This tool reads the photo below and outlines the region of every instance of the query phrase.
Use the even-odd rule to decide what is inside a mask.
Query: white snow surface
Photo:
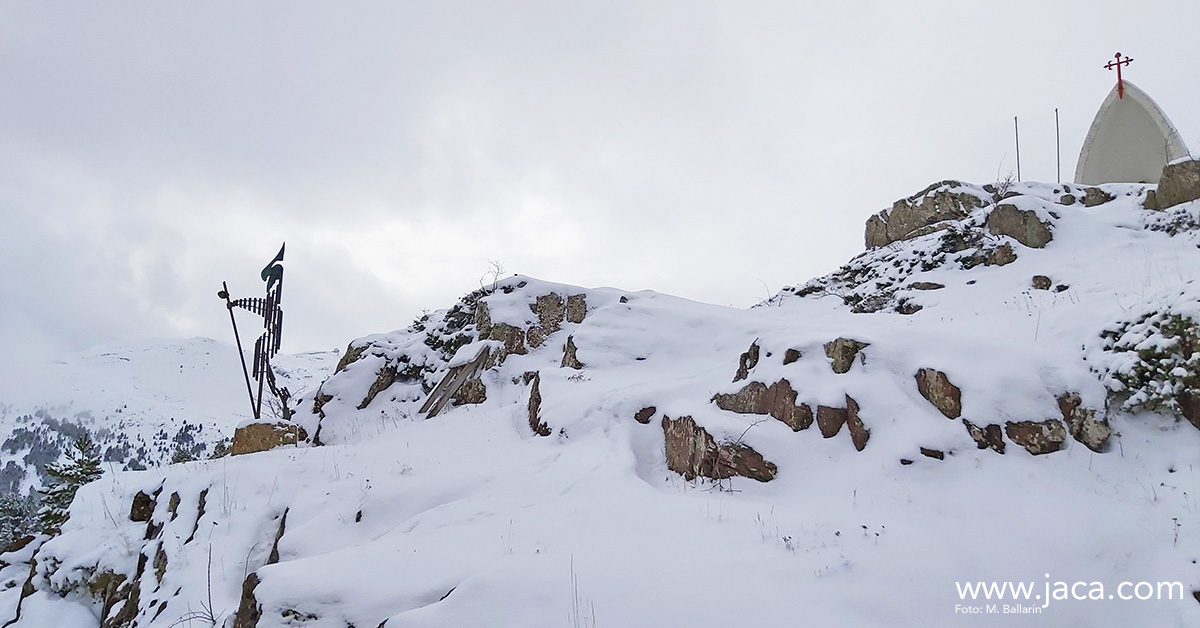
[[[356,407],[382,365],[402,354],[439,360],[411,329],[351,342],[380,348],[323,382],[322,443],[133,472],[112,472],[80,490],[62,533],[38,549],[37,593],[23,604],[19,626],[96,626],[101,605],[77,585],[103,570],[134,577],[140,555],[167,558],[161,582],[149,565],[142,576],[139,626],[206,625],[196,613],[210,607],[220,625],[231,626],[248,574],[257,574],[258,628],[529,626],[1200,626],[1200,511],[1200,431],[1175,417],[1112,411],[1110,451],[1096,454],[1069,437],[1062,451],[1035,457],[1010,440],[1005,455],[978,449],[959,420],[949,420],[918,394],[914,374],[924,367],[940,369],[962,390],[962,416],[979,425],[1061,417],[1055,397],[1070,391],[1104,415],[1107,390],[1085,358],[1102,330],[1174,294],[1194,301],[1200,254],[1192,234],[1152,230],[1159,215],[1140,209],[1144,186],[1123,186],[1113,201],[1093,208],[1058,205],[1061,190],[1051,184],[1021,184],[1017,204],[1052,224],[1053,240],[1042,250],[1009,241],[1019,257],[1005,266],[939,267],[897,279],[939,283],[945,288],[907,293],[922,309],[913,314],[856,314],[836,296],[781,297],[747,311],[699,303],[658,293],[590,289],[513,276],[484,298],[493,321],[525,326],[538,320],[528,306],[541,294],[585,295],[588,311],[582,323],[565,323],[539,347],[484,372],[488,400],[425,418],[416,411],[426,396],[420,381],[398,382],[361,410]],[[691,416],[719,441],[742,441],[779,466],[774,480],[687,481],[666,467],[662,416]],[[712,395],[782,378],[799,391],[797,402],[842,407],[852,395],[871,439],[857,452],[845,430],[826,440],[815,427],[798,432],[769,417],[721,411]],[[956,582],[1032,582],[1039,596],[1047,583],[1102,583],[1105,600],[1027,600],[1040,614],[960,614],[955,605],[984,605],[960,598]],[[839,336],[870,343],[847,374],[835,374],[821,346]],[[1181,582],[1174,599],[1108,600],[1124,582]],[[180,387],[164,383],[181,367],[172,361],[159,374],[164,401],[177,394],[180,412],[210,395],[200,378]],[[527,371],[540,371],[541,414],[552,436],[538,437],[528,425],[528,387],[518,378]],[[159,492],[153,520],[164,528],[146,541],[146,524],[130,521],[130,504],[136,492]],[[941,236],[933,234],[866,254],[921,257]],[[732,383],[739,355],[757,340],[762,356],[747,381]],[[568,336],[572,336],[583,370],[559,367]],[[228,427],[241,421],[236,394],[220,419]],[[1031,289],[1032,275],[1048,275],[1062,291]],[[312,387],[301,403],[302,421],[314,425]],[[454,353],[460,363],[488,342],[476,339]],[[648,425],[635,422],[632,415],[647,405],[658,409]],[[943,450],[945,460],[923,457],[920,447]],[[800,360],[784,366],[785,350],[800,350]],[[269,559],[286,512],[276,563]],[[167,508],[171,494],[180,496],[174,515]],[[10,594],[0,612],[15,612]]]

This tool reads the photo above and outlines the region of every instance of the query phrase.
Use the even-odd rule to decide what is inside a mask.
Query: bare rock
[[[262,609],[255,598],[254,591],[260,581],[256,573],[251,573],[245,578],[242,588],[242,596],[232,624],[232,628],[256,628],[262,613]]]
[[[1158,209],[1166,209],[1182,203],[1200,198],[1200,160],[1185,160],[1164,166],[1158,185],[1156,195],[1156,205]]]
[[[541,436],[548,436],[552,433],[549,427],[540,417],[540,407],[542,399],[540,392],[540,372],[525,372],[524,378],[525,383],[530,386],[530,394],[528,404],[528,420],[530,428],[537,434]]]
[[[919,232],[924,228],[944,221],[964,219],[972,210],[983,205],[983,201],[973,194],[954,191],[963,185],[959,182],[949,180],[933,184],[915,195],[895,202],[892,207],[871,217],[866,224],[865,240],[867,248],[876,248],[898,241],[905,240],[930,231]]]
[[[870,436],[870,432],[864,425],[859,416],[859,407],[856,401],[848,395],[846,395],[846,424],[851,436],[852,441],[857,451],[862,451],[865,447]]]
[[[1073,438],[1095,452],[1103,452],[1112,433],[1111,428],[1106,419],[1097,419],[1095,410],[1083,407],[1081,399],[1077,393],[1069,392],[1061,395],[1057,398],[1058,406],[1070,433]]]
[[[350,344],[340,359],[335,369],[335,374],[341,372],[348,366],[362,357],[370,346],[369,344],[364,344],[357,346]]]
[[[1061,449],[1067,437],[1067,433],[1062,422],[1056,419],[1050,419],[1045,421],[1035,422],[1031,421],[1007,422],[1005,426],[1005,431],[1009,439],[1021,446],[1034,455],[1039,455],[1051,453]]]
[[[741,381],[748,378],[750,371],[754,369],[759,360],[760,349],[755,340],[747,350],[739,356],[739,366],[733,382]]]
[[[793,348],[789,348],[785,350],[783,361],[783,364],[786,365],[793,363],[797,361],[802,357],[802,353],[800,351]]]
[[[972,439],[976,442],[978,449],[985,449],[989,448],[1001,454],[1005,453],[1005,444],[1001,427],[997,424],[990,424],[983,428],[980,428],[964,418],[962,421]]]
[[[1001,204],[989,213],[985,223],[989,231],[996,235],[1004,235],[1012,237],[1025,246],[1033,248],[1042,248],[1053,238],[1048,224],[1041,221],[1033,210],[1021,210],[1011,204]]]
[[[1010,244],[1004,243],[999,246],[987,250],[983,263],[987,266],[1001,266],[1009,264],[1017,260],[1017,255]]]
[[[959,388],[950,382],[945,374],[933,369],[923,368],[915,375],[919,393],[948,418],[955,419],[961,415],[961,392]]]
[[[634,417],[636,421],[642,424],[649,424],[650,420],[657,411],[656,406],[649,406],[643,408],[636,413],[635,413]]]
[[[843,374],[848,372],[859,352],[870,344],[840,337],[824,344],[825,354],[832,360],[832,368],[835,373]]]
[[[1034,289],[1043,290],[1049,290],[1052,284],[1052,280],[1048,276],[1042,275],[1034,275],[1032,278],[1032,285]]]
[[[1182,415],[1194,426],[1200,430],[1200,395],[1195,395],[1189,388],[1185,388],[1177,393],[1177,402],[1180,408]]]
[[[474,322],[479,338],[484,339],[490,338],[492,329],[492,325],[489,308],[486,302],[479,300],[475,307]]]
[[[573,336],[568,336],[564,349],[564,353],[560,367],[572,368],[577,370],[582,369],[584,365],[577,359],[577,348],[573,341]]]
[[[156,498],[142,491],[138,491],[133,497],[129,518],[130,520],[136,522],[149,522],[156,506]]]
[[[387,389],[397,380],[398,373],[394,365],[384,363],[377,372],[375,380],[372,383],[362,401],[358,404],[357,408],[361,410],[366,408],[377,395]]]
[[[1063,194],[1059,200],[1059,204],[1068,206],[1073,204],[1078,201],[1075,195],[1071,194]]]
[[[1094,187],[1090,187],[1086,189],[1083,201],[1084,207],[1094,207],[1112,201],[1115,197],[1099,188]]]
[[[718,480],[738,476],[746,477],[762,482],[772,480],[778,471],[776,465],[766,460],[755,449],[740,443],[723,443],[718,445],[708,432],[700,427],[688,416],[673,420],[664,416],[662,423],[665,439],[665,449],[668,468],[689,480],[699,477],[705,477]]]
[[[293,423],[281,421],[272,423],[261,422],[248,424],[235,430],[231,450],[231,455],[238,455],[266,451],[277,447],[296,444],[307,437],[304,429]]]
[[[1159,210],[1157,198],[1157,194],[1155,189],[1147,189],[1142,205],[1144,209],[1151,210]]]
[[[479,404],[486,401],[487,395],[486,387],[480,378],[473,378],[463,383],[451,396],[453,406],[470,405]]]
[[[939,460],[944,460],[944,452],[940,450],[922,447],[920,447],[919,450],[921,454],[927,457]]]
[[[503,323],[491,325],[488,339],[500,341],[504,345],[498,358],[501,363],[510,354],[524,355],[528,352],[525,344],[526,336],[525,330],[509,324]]]
[[[734,394],[716,394],[711,400],[721,409],[742,414],[751,414],[768,415],[786,424],[796,432],[810,427],[813,421],[812,409],[807,404],[796,404],[797,393],[791,386],[787,379],[782,379],[768,387],[760,382],[751,382]]]
[[[566,304],[566,320],[571,323],[578,324],[582,322],[586,316],[587,311],[586,300],[586,295],[582,294],[568,296]]]
[[[823,438],[831,438],[837,434],[845,423],[847,418],[847,410],[843,408],[838,408],[820,405],[817,410],[816,421]]]
[[[908,287],[915,290],[920,290],[924,291],[941,289],[945,287],[944,284],[933,282],[918,281],[911,283]]]

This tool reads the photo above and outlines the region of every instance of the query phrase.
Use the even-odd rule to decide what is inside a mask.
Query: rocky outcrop
[[[265,451],[278,447],[288,445],[295,445],[301,440],[305,440],[307,436],[304,429],[293,423],[280,421],[281,422],[260,422],[247,424],[235,430],[231,450],[231,455],[238,455]]]
[[[942,414],[951,419],[959,418],[962,409],[960,389],[952,383],[944,373],[933,369],[921,368],[915,376],[919,393],[939,410]]]
[[[720,409],[743,414],[768,415],[786,424],[796,432],[810,427],[813,421],[812,409],[807,404],[796,404],[797,393],[787,379],[782,379],[768,387],[760,382],[751,382],[736,393],[715,395],[712,400]]]
[[[650,420],[657,411],[656,406],[647,406],[635,413],[634,418],[636,421],[642,424],[649,424]]]
[[[487,393],[486,386],[480,378],[474,378],[466,381],[451,395],[452,405],[457,407],[463,405],[471,405],[483,403],[487,398]]]
[[[787,365],[796,362],[802,357],[802,353],[798,350],[793,348],[789,348],[785,350],[783,361],[783,365]]]
[[[908,285],[909,289],[925,291],[942,289],[945,287],[944,284],[934,282],[918,281]]]
[[[540,392],[540,372],[526,372],[523,377],[525,384],[529,386],[528,413],[528,424],[533,431],[540,436],[548,436],[552,433],[549,427],[540,417],[540,407],[542,400]]]
[[[1114,200],[1114,196],[1099,188],[1094,187],[1090,187],[1086,189],[1083,200],[1084,207],[1094,207]]]
[[[358,404],[357,409],[365,409],[378,394],[391,386],[396,381],[398,373],[394,366],[385,362],[376,373],[375,379],[370,386],[362,401]]]
[[[824,351],[832,363],[832,368],[835,373],[843,374],[849,371],[860,351],[870,344],[851,339],[840,337],[824,344]]]
[[[774,478],[777,472],[777,467],[752,448],[739,442],[717,444],[711,435],[688,416],[672,419],[664,416],[662,423],[665,439],[665,451],[668,468],[689,480],[701,477],[719,480],[739,476],[750,478],[765,483]]]
[[[156,498],[142,491],[138,491],[133,497],[129,517],[130,520],[136,522],[149,522],[156,506]],[[159,494],[156,491],[155,495]]]
[[[978,449],[991,449],[1001,454],[1005,453],[1005,444],[1001,427],[997,424],[990,424],[982,428],[979,427],[964,418],[962,421],[972,439],[975,441]]]
[[[847,416],[847,410],[844,408],[839,408],[821,405],[817,408],[816,420],[819,430],[824,438],[831,438],[837,434],[846,422]]]
[[[1083,407],[1080,396],[1076,393],[1064,393],[1057,398],[1058,405],[1069,432],[1074,439],[1083,444],[1091,450],[1100,453],[1105,451],[1108,440],[1113,432],[1106,419],[1097,419],[1095,410]]]
[[[576,295],[571,295],[567,297],[566,306],[566,318],[567,322],[575,324],[582,323],[587,314],[586,297],[583,293]]]
[[[1049,225],[1038,218],[1036,212],[1029,210],[1022,210],[1011,204],[1001,204],[989,213],[985,223],[988,229],[992,234],[1012,237],[1023,245],[1032,248],[1043,248],[1053,238]]]
[[[852,441],[857,451],[861,451],[865,448],[870,436],[870,432],[865,426],[859,417],[859,407],[856,401],[848,395],[846,395],[846,424],[851,436]]]
[[[1040,290],[1049,290],[1052,285],[1052,281],[1048,276],[1040,275],[1034,275],[1032,278],[1032,288]]]
[[[920,447],[919,451],[923,456],[934,459],[939,460],[944,460],[945,455],[943,451],[935,449],[930,448]]]
[[[1158,185],[1155,197],[1155,205],[1157,209],[1166,209],[1185,202],[1200,199],[1200,160],[1185,160],[1164,166]]]
[[[1067,432],[1062,423],[1055,418],[1038,422],[1029,421],[1007,422],[1004,430],[1010,440],[1023,447],[1030,453],[1034,455],[1043,455],[1057,451],[1062,448],[1067,436]]]
[[[961,182],[949,180],[933,184],[918,194],[896,201],[891,208],[883,211],[867,220],[865,238],[867,248],[875,248],[928,233],[937,229],[924,229],[943,221],[964,219],[973,209],[983,206],[983,200],[973,193],[956,191],[964,186]]]
[[[262,613],[262,609],[255,598],[254,591],[260,581],[256,573],[250,573],[244,580],[241,599],[233,621],[232,628],[256,628]]]
[[[577,370],[582,369],[584,365],[578,360],[577,353],[577,348],[573,341],[573,336],[568,336],[564,348],[564,354],[561,362],[560,367],[576,369]]]
[[[747,379],[751,370],[758,364],[760,349],[756,340],[750,346],[746,352],[742,353],[739,357],[739,364],[738,369],[733,380],[735,382]]]

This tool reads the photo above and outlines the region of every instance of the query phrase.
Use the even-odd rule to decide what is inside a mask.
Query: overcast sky
[[[832,270],[862,249],[866,217],[935,181],[953,177],[983,184],[1014,170],[1013,116],[1020,116],[1022,178],[1055,181],[1054,108],[1061,112],[1062,178],[1070,180],[1087,127],[1116,77],[1102,67],[1118,50],[1136,59],[1125,75],[1159,102],[1193,151],[1200,155],[1200,2],[919,2],[843,0],[836,2],[702,2],[136,3],[0,2],[0,364],[133,338],[205,336],[231,341],[228,317],[215,294],[224,279],[235,297],[261,295],[258,271],[287,240],[284,351],[339,348],[355,337],[404,327],[424,309],[443,308],[479,285],[494,259],[508,271],[571,284],[654,290],[744,308],[789,284]]]

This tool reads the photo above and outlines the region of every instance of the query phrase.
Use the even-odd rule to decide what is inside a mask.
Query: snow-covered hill
[[[236,350],[232,345],[206,338],[181,340],[155,340],[100,346],[42,364],[33,364],[19,377],[0,378],[0,493],[22,493],[42,485],[44,464],[57,460],[72,441],[86,431],[97,444],[108,469],[139,469],[167,464],[177,453],[194,458],[207,457],[217,443],[230,438],[237,424],[250,414]],[[280,356],[275,362],[282,384],[298,391],[318,383],[331,372],[338,357],[336,351]]]
[[[749,311],[702,304],[652,292],[590,289],[515,276],[398,330],[352,341],[333,374],[298,398],[298,418],[313,442],[258,453],[109,475],[81,490],[60,536],[7,556],[0,608],[20,626],[195,626],[344,628],[350,626],[667,626],[1200,625],[1200,511],[1200,432],[1187,421],[1197,382],[1200,200],[1159,212],[1143,209],[1148,186],[972,185],[945,181],[872,218],[870,249],[833,274],[793,287]],[[963,586],[1030,584],[1028,599],[973,600]],[[431,417],[420,408],[445,392],[448,405]]]

